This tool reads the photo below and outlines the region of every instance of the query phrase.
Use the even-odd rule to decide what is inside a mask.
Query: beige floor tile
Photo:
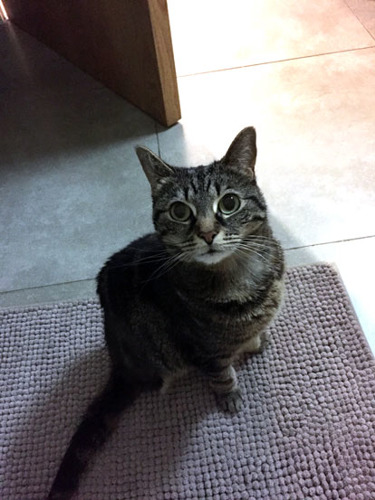
[[[306,0],[295,1],[291,0],[280,1],[276,0],[251,1],[247,0],[168,0],[177,71],[179,75],[184,75],[287,59],[364,47],[374,46],[374,40],[358,20],[343,0],[317,0],[313,2]]]
[[[347,4],[355,15],[368,31],[372,36],[375,40],[375,4],[374,0],[345,0]]]

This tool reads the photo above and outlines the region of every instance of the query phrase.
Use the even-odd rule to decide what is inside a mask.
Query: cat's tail
[[[116,427],[120,416],[124,409],[131,405],[137,397],[144,389],[142,385],[114,372],[110,376],[108,383],[104,389],[89,406],[82,420],[72,438],[61,463],[49,494],[46,500],[69,500],[78,488],[80,478],[86,469],[93,455],[100,449]]]

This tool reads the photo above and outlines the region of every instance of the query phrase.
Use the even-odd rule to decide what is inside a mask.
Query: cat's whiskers
[[[179,253],[172,255],[165,260],[151,275],[148,280],[145,281],[141,290],[142,291],[145,285],[151,281],[159,278],[168,272],[172,270],[175,266],[181,262],[182,262],[187,259],[184,259],[184,254],[182,253]]]
[[[195,246],[196,244],[193,239],[192,237],[191,239],[190,239],[185,242],[180,244],[180,248],[183,248],[191,246]]]
[[[196,246],[195,246],[190,249],[186,250],[182,253],[183,261],[186,262],[192,262],[194,259],[195,252]]]
[[[163,251],[164,252],[159,252],[152,255],[146,256],[138,259],[132,260],[132,261],[128,263],[124,263],[117,265],[111,265],[112,270],[113,269],[117,269],[131,267],[136,266],[140,264],[147,264],[151,263],[162,262],[168,259],[168,255]]]
[[[243,242],[239,242],[238,244],[243,246],[246,247],[252,247],[257,248],[261,250],[268,250],[270,249],[270,245],[254,241],[247,241]]]
[[[248,258],[249,256],[249,254],[254,254],[264,260],[264,262],[268,262],[268,260],[265,255],[256,250],[260,250],[258,249],[260,248],[252,245],[239,244],[237,248],[245,253],[247,253]]]
[[[272,238],[264,236],[258,235],[248,235],[243,238],[242,239],[242,243],[256,244],[263,247],[268,248],[271,246],[274,246],[274,241]]]
[[[223,240],[226,244],[227,242],[235,244],[242,243],[257,243],[261,245],[268,246],[271,241],[272,243],[272,239],[268,237],[261,236],[255,235],[248,235],[244,237],[242,236],[238,236],[224,237]]]
[[[252,246],[256,247],[260,249],[264,249],[269,248],[269,242],[265,243],[264,241],[254,238],[248,239],[250,238],[233,237],[235,238],[228,238],[224,239],[223,247],[224,246],[231,246],[235,247],[238,245],[246,246],[247,247]]]
[[[243,239],[239,236],[224,236],[223,239],[224,242],[228,242],[226,241],[233,242],[237,242],[242,240]]]
[[[175,256],[176,258],[174,261],[169,263],[170,265],[165,268],[162,273],[157,276],[159,277],[168,272],[169,272],[180,263],[189,262],[192,260],[190,255],[185,253],[182,253]]]
[[[249,257],[249,253],[240,248],[237,248],[234,252],[234,256],[235,254],[237,258],[244,263],[248,263]],[[256,275],[251,269],[247,268],[247,271],[246,271],[250,278],[256,280]]]
[[[252,235],[250,234],[241,239],[243,240],[241,241],[252,241],[262,243],[269,243],[274,241],[273,239],[267,236],[257,235]]]
[[[251,244],[242,245],[239,245],[241,251],[245,252],[248,257],[249,253],[249,252],[254,253],[265,260],[268,264],[268,260],[264,254],[259,253],[259,251],[261,251],[265,249],[270,249],[270,245],[268,244],[264,244],[256,243],[252,242]],[[279,258],[279,256],[274,257],[273,263],[275,264],[277,262],[282,262],[282,259]]]
[[[267,238],[268,241],[257,241],[254,239],[248,239],[243,242],[245,243],[241,243],[240,246],[253,252],[258,254],[259,256],[263,256],[265,259],[265,254],[270,255],[268,254],[273,253],[274,245],[274,244],[271,239]]]

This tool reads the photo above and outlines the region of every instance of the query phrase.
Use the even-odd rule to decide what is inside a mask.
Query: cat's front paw
[[[241,391],[238,387],[232,391],[228,393],[224,394],[217,394],[218,403],[221,409],[227,412],[235,413],[239,411],[242,407],[243,399]]]
[[[253,338],[246,344],[243,352],[250,354],[261,354],[266,349],[269,344],[270,340],[269,334],[266,332],[262,332],[262,333]]]

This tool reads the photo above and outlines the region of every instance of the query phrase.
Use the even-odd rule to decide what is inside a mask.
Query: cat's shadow
[[[99,451],[81,482],[79,493],[73,498],[81,500],[110,500],[131,498],[148,499],[165,498],[171,484],[183,483],[184,477],[180,464],[189,462],[189,454],[194,453],[192,443],[197,442],[197,447],[202,446],[199,423],[207,417],[218,411],[215,399],[204,380],[195,374],[178,379],[164,394],[157,391],[143,394],[122,416],[120,424],[103,449]],[[75,360],[58,379],[54,384],[46,382],[39,392],[34,403],[27,412],[27,416],[18,422],[16,435],[12,436],[12,445],[9,451],[10,462],[4,478],[4,491],[10,491],[8,498],[14,500],[40,500],[46,497],[63,454],[80,419],[88,404],[104,385],[109,372],[108,354],[103,347]]]

